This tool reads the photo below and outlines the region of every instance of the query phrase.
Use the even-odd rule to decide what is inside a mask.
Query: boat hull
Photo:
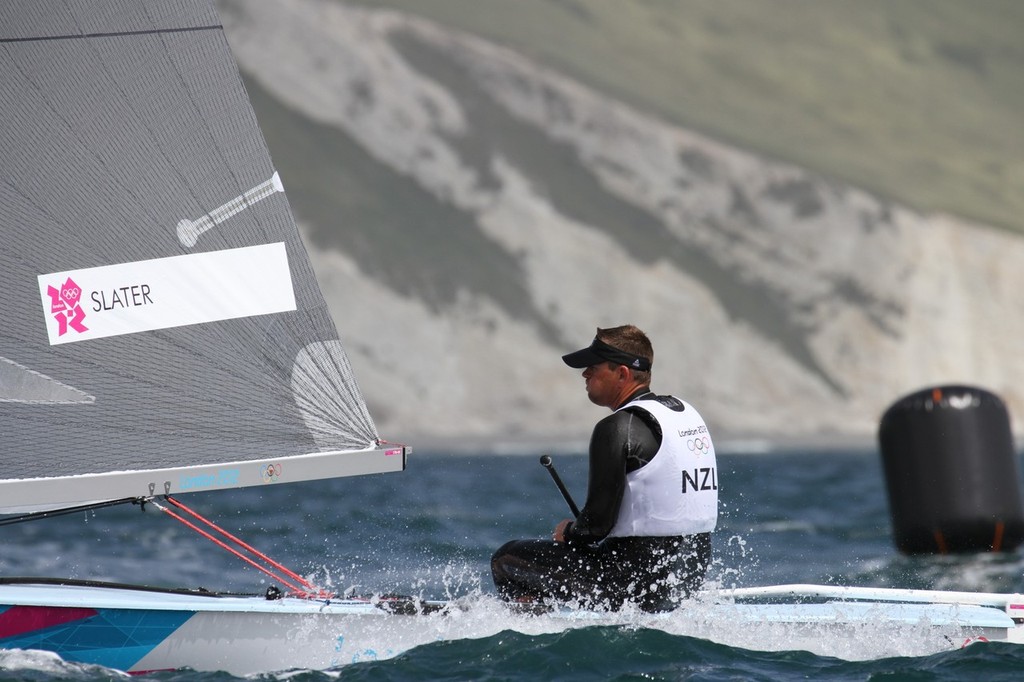
[[[871,655],[915,655],[959,647],[976,640],[1022,642],[1020,628],[1004,609],[970,604],[908,603],[853,601],[814,603],[741,603],[731,599],[700,603],[669,614],[607,613],[563,609],[539,615],[515,612],[501,605],[464,605],[363,599],[317,600],[209,595],[96,584],[0,584],[0,649],[46,649],[71,662],[89,663],[133,673],[186,668],[242,675],[298,669],[323,670],[357,662],[388,658],[428,642],[484,637],[508,628],[534,635],[593,625],[624,625],[656,628],[675,634],[704,637],[740,647],[802,649],[847,657],[860,657],[845,643],[865,636],[879,640],[900,640],[908,647],[912,633],[917,639],[912,648],[877,650]]]

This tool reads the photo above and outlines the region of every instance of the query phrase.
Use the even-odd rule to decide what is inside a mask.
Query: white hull
[[[0,584],[0,648],[42,649],[56,652],[67,660],[94,663],[131,672],[173,669],[222,670],[238,675],[294,669],[325,669],[360,661],[393,657],[416,646],[432,642],[484,637],[506,630],[537,634],[593,625],[647,627],[753,649],[802,650],[845,658],[922,655],[960,647],[978,639],[1024,643],[1024,630],[1007,612],[1019,612],[1022,603],[1018,595],[971,595],[983,603],[940,601],[953,593],[808,586],[778,586],[707,595],[669,614],[609,613],[563,610],[537,616],[515,612],[487,597],[470,606],[426,604],[433,612],[408,615],[393,613],[368,600],[350,599],[323,601],[288,598],[271,600],[255,597],[221,597],[104,586],[28,584]],[[786,603],[748,603],[744,600],[787,597]],[[835,591],[847,590],[836,601]]]

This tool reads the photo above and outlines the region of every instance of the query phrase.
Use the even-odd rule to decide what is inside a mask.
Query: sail
[[[382,446],[322,296],[215,10],[207,0],[16,0],[0,3],[0,294],[4,301],[0,326],[0,513],[133,496],[250,485],[403,469],[406,451]]]

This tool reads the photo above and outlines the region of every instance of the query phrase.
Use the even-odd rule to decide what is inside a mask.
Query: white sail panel
[[[5,358],[0,358],[0,401],[36,402],[52,404],[93,402],[95,398],[38,373],[21,366]]]

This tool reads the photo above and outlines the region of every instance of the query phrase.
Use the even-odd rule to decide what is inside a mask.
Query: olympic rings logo
[[[262,478],[265,483],[269,483],[274,482],[280,479],[282,472],[282,468],[280,464],[269,464],[262,470]]]
[[[711,443],[708,437],[700,437],[702,438],[689,439],[687,442],[687,446],[689,450],[694,452],[697,454],[706,454],[710,451]]]
[[[80,288],[76,287],[66,287],[61,292],[63,297],[68,300],[73,300],[79,297],[81,292]]]

